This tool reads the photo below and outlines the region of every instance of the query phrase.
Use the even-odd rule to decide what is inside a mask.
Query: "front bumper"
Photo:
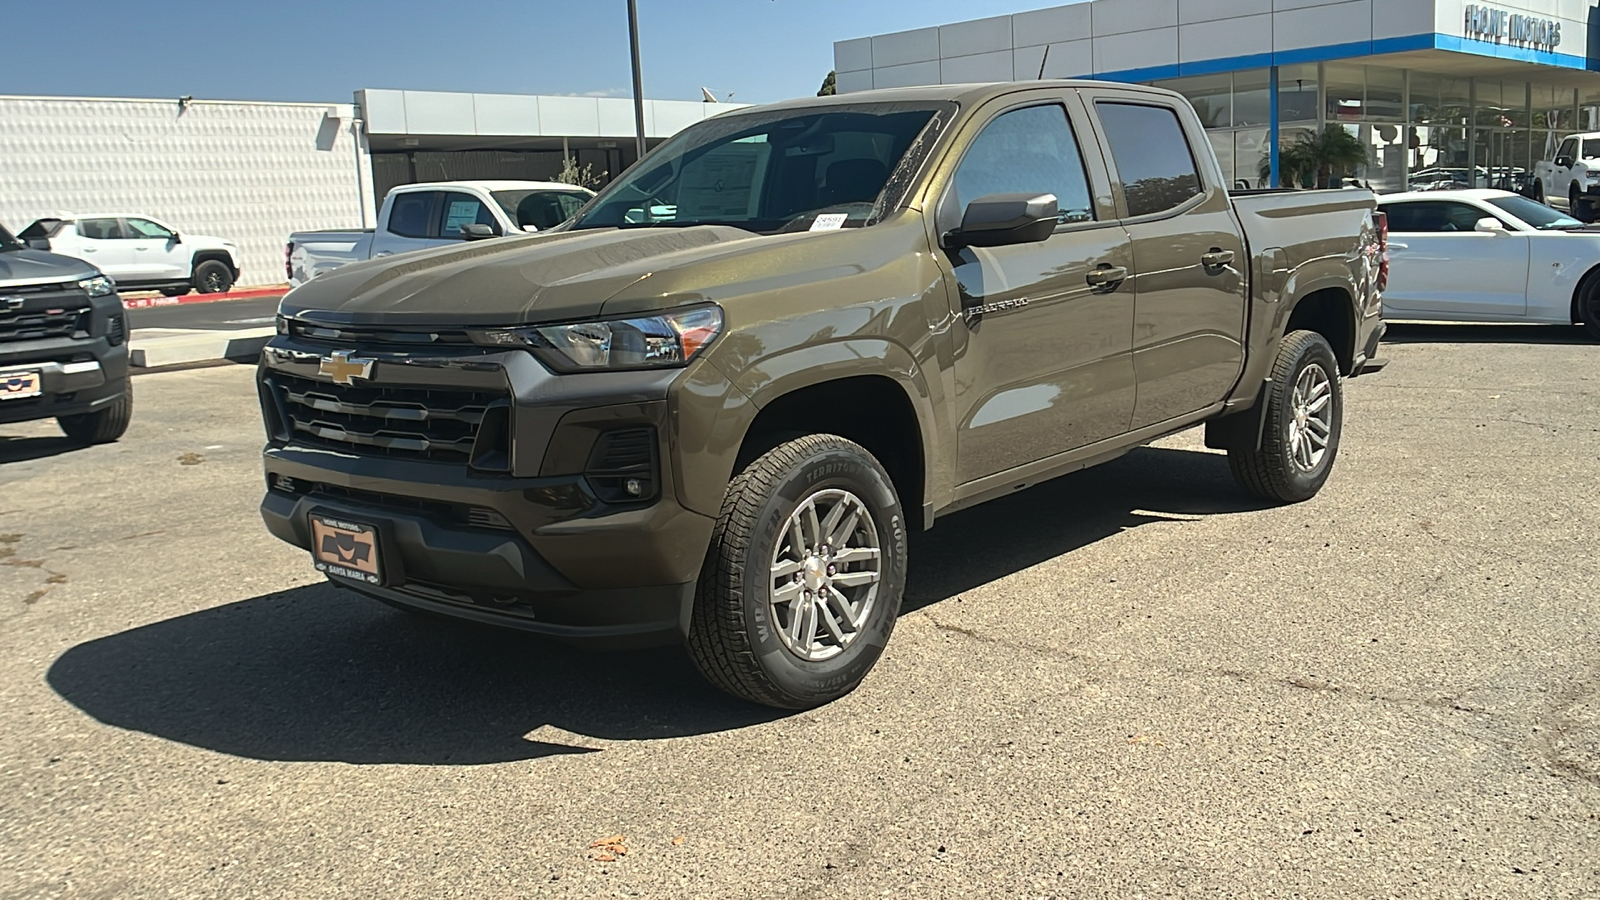
[[[114,402],[125,393],[128,376],[128,348],[126,343],[112,344],[105,338],[79,339],[62,337],[0,343],[0,374],[23,371],[40,372],[42,395],[32,398],[0,401],[0,424],[4,424],[95,412]]]
[[[340,447],[285,425],[279,381],[317,378],[321,353],[307,343],[280,336],[264,354],[260,381],[270,437],[263,456],[268,488],[260,508],[270,533],[309,552],[313,514],[374,526],[384,575],[380,586],[333,577],[332,582],[391,603],[612,648],[680,641],[715,520],[685,503],[671,437],[677,421],[668,393],[676,380],[696,382],[703,391],[733,390],[711,366],[666,372],[554,376],[522,351],[427,358],[417,352],[375,357],[372,386],[421,386],[504,392],[510,404],[509,459],[473,453],[472,462],[491,461],[500,471],[485,471],[461,462],[440,461],[359,446]],[[650,498],[630,503],[607,498],[584,468],[601,435],[619,429],[649,429],[656,439],[654,489]]]

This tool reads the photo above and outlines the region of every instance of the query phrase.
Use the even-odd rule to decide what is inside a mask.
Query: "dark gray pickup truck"
[[[344,266],[289,293],[258,375],[266,426],[264,520],[273,534],[304,549],[333,582],[402,608],[615,646],[681,640],[710,681],[743,698],[788,709],[817,705],[853,690],[877,660],[897,620],[907,568],[907,535],[949,513],[1106,460],[1176,431],[1203,424],[1247,491],[1280,502],[1310,499],[1329,477],[1341,436],[1341,379],[1376,369],[1385,235],[1370,192],[1229,194],[1200,122],[1181,96],[1155,89],[1085,81],[887,90],[741,110],[699,123],[660,147],[555,231]]]

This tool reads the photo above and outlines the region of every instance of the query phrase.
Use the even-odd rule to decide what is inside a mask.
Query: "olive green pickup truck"
[[[869,92],[738,110],[695,125],[656,149],[558,229],[346,265],[286,295],[258,376],[266,427],[264,519],[271,533],[306,550],[334,583],[401,608],[617,647],[680,640],[711,682],[745,699],[788,709],[818,705],[853,690],[877,661],[895,625],[906,578],[908,534],[952,512],[1112,458],[1166,435],[1201,424],[1249,493],[1283,503],[1310,499],[1329,477],[1341,436],[1341,379],[1377,369],[1385,232],[1371,192],[1230,194],[1199,119],[1176,93],[1088,81],[930,87]]]

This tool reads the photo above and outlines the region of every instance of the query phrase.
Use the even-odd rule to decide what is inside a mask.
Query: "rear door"
[[[1531,233],[1523,231],[1488,233],[1474,231],[1479,219],[1500,217],[1475,205],[1453,200],[1418,200],[1385,204],[1381,207],[1389,216],[1390,277],[1383,298],[1385,311],[1393,317],[1404,318],[1407,312],[1431,318],[1496,318],[1526,315]],[[1508,229],[1515,226],[1499,219]]]
[[[372,256],[376,258],[439,245],[448,242],[439,238],[438,229],[439,208],[445,192],[439,191],[419,190],[397,193],[390,200],[388,218],[374,234]]]
[[[124,240],[121,221],[115,217],[79,219],[75,224],[76,239],[69,241],[63,240],[57,252],[84,259],[115,280],[122,281],[138,280],[136,259],[132,241]]]
[[[967,483],[1126,432],[1134,401],[1133,365],[1129,355],[1133,308],[1123,283],[1132,264],[1131,244],[1109,204],[1109,184],[1080,104],[1070,92],[1030,91],[1008,96],[984,112],[958,163],[939,190],[937,230],[941,235],[957,228],[966,204],[985,195],[1001,193],[1055,194],[1061,211],[1055,233],[1045,242],[1001,247],[942,250],[936,255],[957,289],[953,328],[958,483]]]
[[[1243,369],[1247,282],[1243,270],[1247,262],[1239,224],[1211,155],[1196,153],[1193,148],[1208,146],[1196,120],[1174,102],[1159,97],[1135,98],[1114,90],[1084,90],[1102,134],[1123,223],[1132,238],[1135,272],[1132,353],[1139,389],[1131,426],[1136,429],[1194,413],[1226,398]]]

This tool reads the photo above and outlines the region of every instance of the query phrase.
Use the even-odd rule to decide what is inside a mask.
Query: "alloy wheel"
[[[877,598],[882,561],[876,525],[870,511],[860,498],[846,490],[827,489],[809,495],[789,518],[774,548],[770,578],[770,603],[773,622],[784,647],[803,660],[817,662],[837,656],[852,644],[868,621]]]
[[[1332,417],[1333,390],[1330,378],[1321,365],[1313,363],[1302,370],[1296,381],[1291,398],[1292,419],[1289,423],[1289,454],[1294,463],[1301,471],[1312,472],[1320,465],[1328,451],[1333,428]]]

